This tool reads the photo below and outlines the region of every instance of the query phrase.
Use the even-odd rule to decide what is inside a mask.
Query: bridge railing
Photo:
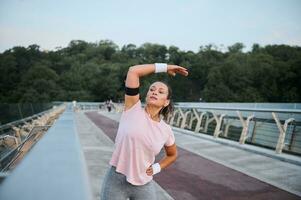
[[[73,109],[76,111],[102,111],[107,110],[107,106],[106,106],[105,102],[76,102],[76,104]],[[123,107],[123,104],[121,103],[117,103],[113,102],[111,108],[112,108],[111,111],[114,112],[121,112]]]
[[[170,125],[184,129],[187,129],[193,131],[197,134],[204,134],[211,135],[215,138],[220,137],[236,141],[242,145],[246,143],[273,149],[279,154],[283,151],[294,154],[301,155],[301,104],[271,104],[261,103],[263,104],[249,103],[242,104],[238,103],[201,103],[178,103],[172,116],[170,115],[167,121]],[[86,102],[79,102],[77,105],[77,109],[86,111],[93,110],[106,110],[105,102],[94,103]],[[113,110],[112,112],[122,112],[123,104],[121,103],[114,103]],[[279,105],[286,108],[279,108]]]
[[[74,114],[71,104],[69,104],[66,109],[49,129],[46,134],[42,137],[21,161],[6,177],[2,182],[0,186],[0,199],[5,199],[16,200],[20,199],[27,200],[38,199],[51,200],[55,199],[62,200],[70,199],[77,200],[88,200],[93,199],[84,157],[75,127]]]
[[[0,132],[2,133],[0,136],[0,172],[5,172],[10,170],[11,166],[14,167],[14,162],[26,152],[42,135],[52,124],[59,115],[61,113],[64,111],[65,107],[63,104],[58,106],[54,106],[50,109],[22,119],[8,123],[4,125],[0,126]],[[24,148],[22,147],[27,146]]]
[[[246,143],[265,147],[275,149],[276,153],[280,153],[284,151],[295,154],[301,155],[301,109],[283,109],[253,108],[248,108],[213,106],[189,106],[177,105],[173,116],[170,115],[168,119],[169,124],[181,128],[193,131],[197,134],[206,134],[211,135],[215,138],[221,137],[236,141],[242,145]]]

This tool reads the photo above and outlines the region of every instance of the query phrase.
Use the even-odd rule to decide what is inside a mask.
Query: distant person
[[[111,111],[113,104],[113,103],[111,99],[106,101],[106,106],[108,110],[108,112],[112,112]]]
[[[165,72],[174,76],[178,73],[187,77],[188,72],[185,68],[174,65],[169,65],[162,63],[155,64],[137,65],[129,68],[126,79],[125,90],[125,99],[124,110],[122,111],[117,134],[115,141],[115,148],[109,163],[110,167],[106,173],[102,186],[101,195],[101,200],[125,200],[128,198],[131,200],[151,200],[156,199],[156,192],[154,186],[153,175],[157,174],[163,169],[170,165],[176,160],[177,152],[174,135],[171,128],[161,117],[166,120],[168,116],[173,111],[172,98],[172,93],[171,89],[166,83],[159,81],[152,83],[146,95],[146,106],[142,108],[139,92],[139,78],[155,72]],[[166,156],[158,163],[154,163],[155,157],[159,153],[164,145]]]
[[[73,111],[76,111],[76,101],[74,99],[72,102],[73,107]]]

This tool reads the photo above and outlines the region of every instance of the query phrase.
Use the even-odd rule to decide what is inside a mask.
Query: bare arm
[[[136,88],[140,86],[139,78],[155,72],[155,64],[143,64],[141,65],[137,65],[130,67],[128,71],[125,86],[131,88]],[[175,65],[168,65],[167,68],[167,73],[174,76],[177,73],[187,76],[188,74],[187,70],[185,68]],[[130,96],[125,94],[125,110],[126,110],[130,109],[139,99],[141,95],[138,94],[134,96]]]
[[[125,82],[126,87],[132,88],[136,88],[140,86],[140,83],[139,78],[141,77],[155,72],[155,65],[153,64],[146,64],[142,65],[137,65],[130,67],[127,73],[126,84]],[[139,94],[132,96],[125,94],[125,110],[127,110],[129,109],[139,100],[140,96]]]
[[[177,149],[176,144],[174,144],[170,146],[164,146],[166,154],[166,156],[161,160],[160,160],[159,164],[161,168],[162,169],[166,168],[174,162],[175,162],[175,161],[177,157]],[[149,175],[149,176],[153,175],[153,170],[151,165],[146,171],[147,175]]]
[[[177,156],[177,149],[176,144],[174,144],[170,146],[164,146],[166,154],[166,155],[159,163],[161,167],[161,169],[163,169],[169,166],[170,165],[176,160]]]

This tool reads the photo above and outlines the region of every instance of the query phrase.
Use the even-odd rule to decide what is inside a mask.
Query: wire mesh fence
[[[17,103],[13,104],[9,103],[0,103],[0,125],[2,125],[10,122],[19,120],[33,115],[44,111],[49,109],[53,106],[58,104],[51,102],[49,103]]]

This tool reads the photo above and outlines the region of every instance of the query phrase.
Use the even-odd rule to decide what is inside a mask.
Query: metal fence
[[[44,126],[36,126],[32,128],[27,136],[23,139],[19,145],[14,148],[10,149],[8,149],[5,151],[1,151],[0,154],[0,170],[2,173],[8,171],[8,170],[11,166],[19,157],[21,155],[23,146],[29,141],[33,139],[37,134],[41,134],[41,130],[43,132],[47,131],[50,126],[51,125],[46,125]]]
[[[174,115],[169,117],[168,121],[171,125],[193,131],[197,134],[206,134],[211,135],[216,138],[220,137],[236,141],[242,144],[246,143],[269,148],[275,149],[278,154],[284,151],[289,153],[301,155],[301,109],[258,108],[228,107],[230,106],[223,107],[220,105],[207,105],[200,106],[178,105],[175,110]]]
[[[22,119],[17,120],[0,126],[0,172],[6,172],[23,151],[23,145],[29,146],[27,144],[28,142],[34,144],[36,139],[42,134],[40,133],[47,131],[51,124],[53,119],[55,119],[58,113],[64,109],[64,105],[57,105],[59,106],[54,106],[50,109],[44,111]]]
[[[301,104],[289,103],[279,104],[281,103],[194,103],[188,102],[190,103],[176,103],[173,116],[170,115],[167,121],[170,125],[181,128],[193,131],[197,134],[205,134],[210,135],[216,138],[218,137],[236,141],[243,145],[245,143],[263,147],[273,149],[278,153],[285,152],[293,154],[301,155]],[[104,102],[93,103],[89,102],[78,102],[76,108],[79,110],[96,110],[105,109],[105,105]],[[123,104],[118,103],[114,103],[113,112],[122,112]]]
[[[88,173],[86,167],[84,157],[76,131],[75,124],[72,108],[69,104],[66,109],[55,122],[54,126],[50,127],[47,133],[35,145],[18,166],[2,181],[0,189],[0,199],[4,199],[17,200],[22,199],[26,200],[39,199],[54,199],[63,200],[67,199],[80,200],[92,200],[92,195],[91,188],[88,177]]]
[[[6,124],[10,122],[20,120],[44,111],[49,109],[56,105],[62,104],[60,103],[56,103],[52,102],[50,103],[4,103],[0,103],[0,125]]]

